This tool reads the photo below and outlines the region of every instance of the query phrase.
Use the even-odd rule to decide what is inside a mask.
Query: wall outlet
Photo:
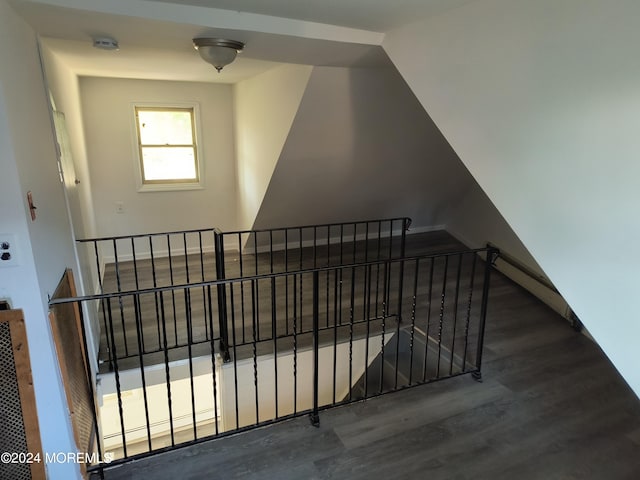
[[[10,267],[19,265],[18,251],[18,247],[15,235],[11,234],[0,234],[0,267]]]
[[[120,201],[119,201],[115,203],[116,207],[116,213],[121,214],[125,213],[124,203]]]

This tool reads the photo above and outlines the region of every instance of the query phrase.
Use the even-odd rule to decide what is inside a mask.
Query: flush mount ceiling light
[[[195,48],[203,59],[214,66],[219,73],[225,65],[226,66],[235,60],[237,53],[240,53],[244,47],[244,43],[237,41],[224,39],[210,38],[194,38],[193,43]]]

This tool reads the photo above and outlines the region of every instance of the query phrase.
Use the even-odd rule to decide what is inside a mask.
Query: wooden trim
[[[33,383],[29,352],[23,310],[0,311],[0,322],[9,324],[17,380],[23,416],[23,422],[25,430],[28,452],[34,455],[39,454],[42,461],[31,463],[31,474],[33,480],[46,480],[44,456],[43,455]]]

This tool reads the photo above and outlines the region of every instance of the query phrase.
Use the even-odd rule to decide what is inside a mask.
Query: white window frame
[[[142,193],[147,192],[194,190],[199,190],[204,189],[205,185],[204,180],[204,155],[201,138],[199,103],[148,103],[134,102],[132,106],[131,122],[134,154],[137,185],[137,191]],[[194,182],[182,182],[169,180],[160,182],[144,183],[143,167],[143,163],[140,140],[138,130],[137,109],[145,109],[143,108],[165,110],[180,109],[193,109],[192,126],[194,135],[196,166],[198,176],[198,180]]]

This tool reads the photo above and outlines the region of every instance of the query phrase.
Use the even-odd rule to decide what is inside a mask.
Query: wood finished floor
[[[321,412],[319,428],[313,428],[305,417],[225,438],[210,441],[121,466],[105,472],[106,480],[153,479],[305,479],[506,479],[640,479],[640,403],[597,346],[587,338],[573,331],[566,321],[500,274],[494,273],[488,315],[482,384],[473,381],[470,376],[458,377],[369,400],[365,402]]]

